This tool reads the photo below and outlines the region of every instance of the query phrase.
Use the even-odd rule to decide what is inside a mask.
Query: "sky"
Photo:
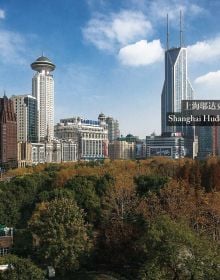
[[[53,73],[55,82],[55,123],[61,119],[79,115],[83,118],[96,120],[100,112],[119,120],[121,134],[126,135],[130,133],[143,138],[153,132],[160,134],[160,101],[164,78],[164,51],[166,47],[166,17],[168,12],[170,24],[170,46],[175,47],[179,46],[179,14],[181,9],[183,16],[183,41],[188,50],[188,75],[195,92],[195,99],[219,99],[220,92],[220,0],[187,0],[183,1],[177,0],[36,0],[0,0],[0,97],[6,92],[7,96],[22,94],[31,94],[33,72],[29,65],[43,54],[56,64],[56,68]]]

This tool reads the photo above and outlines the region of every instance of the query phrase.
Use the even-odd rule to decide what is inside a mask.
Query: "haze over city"
[[[188,67],[189,77],[195,91],[195,99],[218,99],[220,82],[220,67],[219,63],[220,53],[219,19],[220,1],[175,1],[121,0],[117,1],[103,0],[61,1],[57,0],[49,1],[42,0],[36,1],[13,0],[9,1],[3,0],[0,5],[0,93],[6,91],[7,95],[31,93],[31,79],[33,75],[30,65],[42,52],[56,64],[56,68],[54,72],[55,88],[55,122],[64,117],[79,116],[90,119],[97,119],[99,113],[102,112],[119,120],[121,134],[131,133],[142,138],[154,131],[160,134],[160,101],[164,77],[164,52],[166,41],[166,16],[169,12],[170,28],[170,46],[179,46],[179,10],[183,12],[183,37],[184,45],[188,47]]]

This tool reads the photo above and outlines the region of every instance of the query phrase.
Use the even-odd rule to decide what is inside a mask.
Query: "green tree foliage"
[[[134,178],[134,181],[137,187],[137,193],[141,196],[145,195],[149,192],[159,192],[162,187],[168,182],[168,178],[155,175],[141,175],[139,176]]]
[[[47,264],[55,267],[58,272],[63,273],[66,271],[77,269],[80,264],[80,260],[83,256],[87,255],[91,247],[91,242],[89,237],[88,228],[83,219],[83,212],[78,207],[76,203],[73,199],[61,198],[62,199],[57,199],[38,205],[29,223],[29,227],[33,235],[39,246],[37,246],[37,252],[41,260]]]
[[[98,263],[107,263],[109,267],[120,273],[124,266],[131,267],[135,270],[141,256],[141,252],[136,245],[137,241],[143,233],[145,225],[144,221],[138,210],[140,203],[140,199],[136,195],[134,188],[130,189],[125,187],[116,187],[109,189],[102,201],[102,215],[101,224],[99,229],[98,242],[98,246],[96,254]],[[131,277],[135,277],[133,273]]]
[[[73,199],[74,197],[74,192],[71,190],[64,188],[56,188],[50,191],[44,191],[40,192],[38,196],[38,200],[39,202],[48,201],[55,200],[53,199],[68,198]]]
[[[130,280],[138,279],[171,279],[191,280],[218,279],[219,255],[218,246],[220,238],[220,174],[220,161],[216,158],[211,158],[203,162],[184,159],[176,161],[166,158],[157,158],[140,161],[107,161],[91,163],[84,162],[40,165],[26,169],[19,170],[14,173],[15,177],[9,182],[0,182],[0,224],[14,227],[14,240],[13,253],[22,257],[28,257],[38,262],[39,266],[52,265],[57,269],[59,279],[75,279],[76,274],[75,270],[79,268],[79,274],[83,272],[87,275],[92,275],[86,271],[108,271],[119,274]],[[212,239],[215,245],[200,236]],[[94,235],[92,245],[90,235]],[[185,222],[188,226],[183,225],[180,220]],[[91,225],[86,225],[84,219]]]
[[[17,256],[13,255],[8,255],[0,258],[0,264],[8,264],[9,268],[5,271],[4,272],[0,272],[0,280],[44,280],[45,278],[45,273],[28,259],[18,258]]]
[[[86,220],[90,222],[95,222],[99,219],[100,213],[100,198],[97,193],[95,185],[96,185],[97,178],[93,176],[87,176],[89,177],[81,176],[75,176],[70,180],[66,183],[65,187],[73,192],[75,200],[80,208],[84,209],[87,215],[86,216]]]
[[[85,217],[88,222],[97,224],[100,220],[101,204],[102,199],[105,195],[108,190],[112,188],[115,182],[114,178],[110,174],[105,174],[99,177],[97,176],[75,176],[68,180],[64,187],[68,190],[71,191],[79,207],[83,209],[86,213],[86,217]]]
[[[27,257],[32,255],[33,253],[33,243],[32,236],[31,232],[27,229],[16,229],[18,230],[14,230],[13,245],[13,254],[15,254],[22,257]]]
[[[115,181],[114,177],[107,173],[105,175],[98,178],[97,178],[95,186],[96,192],[100,198],[104,197],[109,190],[112,189],[115,183]]]
[[[50,189],[51,184],[50,179],[47,174],[34,174],[32,175],[27,175],[13,178],[10,182],[6,182],[0,186],[0,223],[5,224],[13,227],[22,228],[26,226],[26,224],[30,217],[32,212],[34,209],[37,198],[37,194],[43,189],[45,190]]]
[[[185,280],[198,279],[216,280],[219,279],[220,271],[220,266],[219,268],[220,261],[219,248],[208,241],[203,239],[191,231],[186,225],[172,221],[168,216],[159,216],[154,222],[150,224],[148,229],[145,233],[140,243],[145,253],[145,263],[140,271],[139,279],[146,280],[154,279],[163,280],[181,279]]]

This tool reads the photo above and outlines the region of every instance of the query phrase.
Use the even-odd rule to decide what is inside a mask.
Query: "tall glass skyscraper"
[[[181,112],[181,100],[189,100],[193,99],[194,92],[188,78],[187,67],[187,49],[181,46],[181,47],[167,49],[165,53],[165,79],[162,92],[161,101],[161,113],[162,129],[162,133],[169,132],[186,132],[186,128],[178,126],[167,126],[166,120],[167,116],[166,116],[168,112]]]
[[[42,141],[46,140],[51,141],[54,137],[54,82],[53,75],[50,73],[55,69],[55,65],[45,56],[40,56],[36,61],[31,64],[31,68],[37,72],[32,79],[32,95],[37,99],[38,119],[38,132],[39,140]]]

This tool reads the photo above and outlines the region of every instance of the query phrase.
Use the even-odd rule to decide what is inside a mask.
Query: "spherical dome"
[[[44,56],[40,56],[40,57],[36,59],[36,61],[40,61],[43,62],[41,61],[48,62],[52,63],[48,58]]]
[[[129,134],[125,137],[128,138],[135,137],[131,134]]]
[[[106,116],[102,113],[100,113],[98,117],[98,119],[104,119],[105,117]]]
[[[37,58],[36,61],[35,61],[31,64],[31,68],[36,71],[42,71],[40,70],[45,69],[49,71],[53,71],[55,68],[56,67],[55,64],[52,63],[51,60],[44,56],[41,56]]]

